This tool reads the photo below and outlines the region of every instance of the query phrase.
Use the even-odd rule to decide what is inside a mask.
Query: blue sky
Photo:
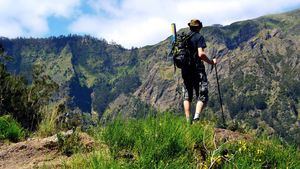
[[[186,27],[190,19],[197,18],[201,20],[205,26],[215,24],[221,24],[226,25],[236,21],[255,18],[263,15],[283,12],[300,8],[300,0],[0,0],[0,36],[12,38],[19,37],[43,37],[65,35],[70,34],[91,35],[100,38],[104,38],[109,42],[115,42],[125,47],[129,48],[133,46],[138,47],[157,43],[169,36],[170,32],[170,24],[175,22],[178,28]]]

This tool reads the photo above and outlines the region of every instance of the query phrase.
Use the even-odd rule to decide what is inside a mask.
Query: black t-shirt
[[[190,41],[190,45],[196,52],[198,48],[205,48],[207,47],[205,41],[203,37],[200,33],[195,32],[193,36],[191,37]]]
[[[193,58],[194,62],[194,64],[190,67],[188,67],[182,68],[182,76],[188,76],[188,74],[197,73],[197,72],[201,72],[205,71],[205,67],[203,63],[199,57],[198,54],[198,48],[206,48],[206,43],[203,37],[200,33],[196,32],[195,32],[193,36],[190,39],[188,43],[190,48],[189,50],[192,56],[189,56]]]

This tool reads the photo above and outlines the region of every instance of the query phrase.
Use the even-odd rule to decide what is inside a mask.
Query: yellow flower
[[[243,150],[246,150],[246,144],[243,144],[242,147]]]
[[[215,158],[217,159],[215,160],[217,164],[220,164],[221,162],[221,157],[219,156]]]
[[[199,168],[202,169],[208,169],[208,166],[206,164],[202,163],[203,164],[200,164]]]
[[[241,144],[243,145],[237,150],[240,152],[245,151],[247,148],[245,143]]]
[[[264,152],[262,150],[258,149],[257,152],[258,155],[262,154]]]
[[[221,162],[221,158],[222,160],[221,156],[216,156],[218,157],[211,157],[211,161],[217,164],[220,164]]]

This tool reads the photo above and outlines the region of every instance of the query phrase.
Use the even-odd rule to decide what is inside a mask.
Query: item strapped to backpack
[[[192,58],[191,58],[193,54],[191,54],[188,44],[188,40],[195,34],[194,32],[190,32],[189,34],[182,32],[182,34],[178,35],[176,39],[173,43],[171,53],[172,57],[173,55],[174,67],[174,68],[176,72],[176,67],[181,69],[182,68],[191,64],[192,60]]]

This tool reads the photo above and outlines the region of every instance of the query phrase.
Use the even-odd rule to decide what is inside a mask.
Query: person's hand
[[[217,63],[217,59],[215,58],[211,61],[213,61],[213,65],[216,65]]]

